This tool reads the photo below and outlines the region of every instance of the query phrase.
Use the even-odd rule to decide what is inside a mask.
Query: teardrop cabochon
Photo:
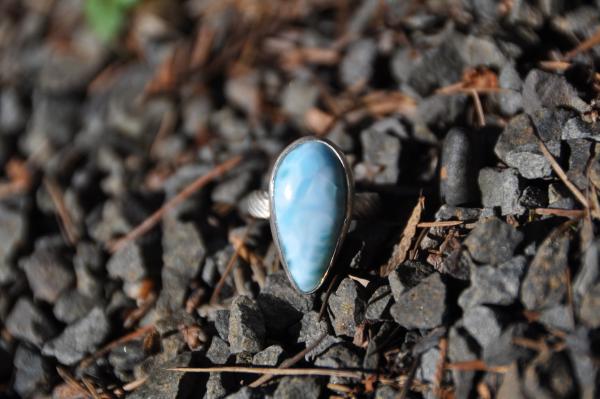
[[[295,141],[285,148],[276,160],[272,170],[269,185],[270,212],[271,216],[270,224],[273,237],[279,256],[290,281],[298,291],[307,294],[317,291],[325,280],[339,252],[350,225],[354,192],[354,185],[352,173],[343,153],[336,145],[325,139],[310,137],[305,137]]]

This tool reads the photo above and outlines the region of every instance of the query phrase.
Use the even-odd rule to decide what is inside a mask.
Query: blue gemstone
[[[327,144],[318,140],[309,140],[296,145],[280,159],[274,172],[272,189],[273,233],[277,237],[283,262],[296,286],[303,292],[310,292],[318,288],[335,254],[336,244],[344,230],[345,217],[347,208],[348,181],[342,163],[333,149]]]

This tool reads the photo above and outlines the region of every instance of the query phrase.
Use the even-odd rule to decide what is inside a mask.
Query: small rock
[[[509,166],[517,169],[522,176],[528,179],[533,179],[551,176],[552,170],[550,163],[543,154],[539,147],[539,139],[536,137],[534,128],[528,115],[524,114],[520,114],[510,120],[504,129],[497,142],[494,148],[496,155]],[[556,156],[560,156],[560,147],[559,136],[554,140],[545,140],[545,144],[549,151]]]
[[[560,398],[577,397],[577,383],[574,378],[571,365],[566,353],[562,352],[549,352],[538,355],[533,362],[529,363],[523,373],[524,378],[523,385],[524,391],[527,397],[538,398]]]
[[[19,345],[15,353],[14,360],[14,366],[16,370],[13,383],[14,390],[22,397],[29,397],[35,394],[46,391],[50,388],[55,379],[53,368],[40,354],[30,349],[23,345]]]
[[[516,362],[513,363],[505,374],[499,389],[498,394],[498,399],[525,399],[525,396],[522,390],[520,378],[519,373],[519,368]]]
[[[489,208],[499,207],[501,211],[502,215],[519,215],[524,212],[524,208],[519,204],[519,200],[521,193],[518,174],[515,170],[510,168],[502,170],[498,170],[493,168],[484,168],[480,170],[478,180],[479,187],[482,194],[482,203],[484,207]]]
[[[14,337],[30,343],[38,347],[42,346],[44,342],[55,336],[57,332],[56,328],[49,318],[28,299],[22,296],[14,306],[6,321],[6,327],[9,333]]]
[[[585,139],[591,139],[595,141],[600,141],[600,125],[596,123],[587,123],[577,116],[570,119],[563,125],[562,130],[562,140]]]
[[[102,296],[104,288],[104,283],[98,275],[104,267],[104,262],[101,250],[96,244],[85,242],[78,243],[76,252],[73,258],[73,263],[75,271],[77,284],[77,290],[83,295],[95,298]]]
[[[475,156],[472,152],[470,140],[466,132],[458,128],[453,128],[447,134],[443,143],[441,159],[440,184],[440,194],[447,204],[453,206],[469,203],[475,200],[476,196],[476,176],[475,172],[477,168],[473,161]]]
[[[103,342],[110,332],[110,323],[104,311],[100,308],[96,307],[85,317],[75,323],[70,325],[56,338],[45,344],[42,351],[44,355],[56,357],[59,362],[66,365],[73,365],[83,358],[87,354],[93,351]]]
[[[534,186],[527,186],[523,191],[521,196],[519,200],[519,204],[527,208],[542,208],[547,207],[548,203],[548,194],[547,190]]]
[[[4,87],[0,94],[0,130],[4,134],[13,134],[17,133],[25,127],[26,119],[26,113],[18,92],[15,87]]]
[[[426,351],[421,355],[418,369],[417,370],[416,375],[419,380],[426,382],[433,382],[435,378],[437,367],[440,357],[440,353],[439,348],[435,347]]]
[[[546,238],[539,248],[527,271],[521,287],[521,300],[527,309],[534,310],[539,310],[557,305],[563,298],[567,291],[566,278],[567,259],[570,243],[570,239],[568,234],[561,233],[559,230],[555,230]]]
[[[115,279],[120,279],[126,282],[134,283],[146,276],[146,271],[142,254],[142,251],[139,245],[132,241],[130,241],[123,247],[113,254],[109,260],[106,267],[110,276]]]
[[[313,377],[283,377],[280,381],[273,395],[273,399],[309,399],[313,398],[316,399],[321,397],[322,387],[321,379]]]
[[[284,352],[283,348],[279,345],[272,345],[257,353],[253,356],[252,363],[255,366],[274,366],[278,365],[281,361]]]
[[[518,256],[495,267],[487,265],[472,268],[470,275],[471,277],[471,286],[463,292],[459,298],[459,304],[464,309],[483,304],[502,305],[509,305],[513,303],[519,294],[520,279],[525,269],[526,263],[526,259],[522,256]]]
[[[398,301],[391,307],[390,312],[396,322],[407,329],[419,328],[426,329],[430,329],[438,326],[442,324],[444,315],[446,310],[446,287],[438,273],[433,273],[416,286],[401,295]]]
[[[168,216],[163,219],[163,237],[162,242],[163,252],[162,287],[157,306],[161,310],[169,311],[179,309],[183,305],[189,283],[197,275],[204,260],[206,250],[202,238],[192,222],[182,223],[176,220],[175,217]]]
[[[532,114],[536,110],[542,107],[567,107],[583,113],[588,110],[589,106],[579,97],[575,88],[568,83],[566,79],[562,76],[535,69],[530,71],[525,80],[523,88],[523,102],[525,110],[528,114]]]
[[[343,335],[351,337],[354,337],[358,325],[363,322],[366,305],[359,287],[355,281],[349,278],[344,278],[336,290],[331,296],[328,303],[333,319],[333,327],[337,336]]]
[[[592,143],[587,140],[579,139],[574,139],[572,140],[567,140],[567,145],[569,148],[569,161],[567,173],[567,176],[571,182],[577,186],[581,190],[585,190],[588,185],[588,180],[586,175],[586,171],[592,149]]]
[[[360,357],[344,344],[340,343],[332,346],[316,358],[315,362],[315,366],[336,369],[356,369],[360,368]],[[335,376],[330,378],[331,383],[336,384],[345,384],[351,381],[349,378]]]
[[[224,381],[224,373],[210,373],[208,380],[206,383],[206,392],[203,398],[206,399],[219,399],[223,398],[227,395],[227,391],[225,387]]]
[[[330,334],[329,324],[325,319],[319,320],[319,314],[313,310],[304,315],[301,321],[301,326],[298,339],[298,342],[305,343],[307,347],[312,345],[319,338],[323,335],[326,335],[319,344],[311,351],[306,354],[304,358],[308,361],[311,361],[330,347],[342,340]]]
[[[406,261],[394,270],[388,275],[388,279],[394,299],[397,302],[402,295],[408,290],[416,286],[423,280],[434,272],[434,268],[427,264],[415,261]]]
[[[348,47],[347,51],[340,64],[340,79],[344,86],[349,87],[353,87],[359,82],[363,82],[368,83],[373,72],[374,60],[377,50],[375,41],[371,39],[363,39],[353,43]]]
[[[304,295],[300,293],[292,287],[284,271],[280,270],[267,276],[266,282],[259,295],[257,300],[260,308],[269,327],[269,331],[275,334],[280,334],[286,331],[287,328],[296,323],[302,318],[302,314],[312,309],[313,303],[313,295]]]
[[[30,257],[25,259],[20,262],[21,267],[24,269],[27,279],[35,297],[51,303],[55,302],[63,292],[73,285],[74,281],[74,273],[64,263],[60,256],[54,251],[50,249],[42,249],[34,252]]]
[[[516,360],[525,359],[529,359],[530,353],[528,349],[515,344],[515,340],[526,335],[527,325],[524,323],[513,323],[505,328],[498,337],[491,342],[491,343],[483,348],[483,359],[485,363],[494,366],[504,366],[509,364]]]
[[[131,399],[144,399],[148,398],[159,399],[170,399],[178,397],[185,398],[191,398],[197,388],[199,377],[192,374],[186,373],[175,372],[168,370],[168,368],[179,367],[190,367],[192,360],[192,355],[189,351],[178,355],[174,358],[163,362],[158,362],[154,363],[148,373],[148,377],[145,383],[127,396]]]
[[[252,353],[259,352],[264,346],[264,342],[266,334],[265,323],[263,316],[257,303],[247,296],[241,295],[234,299],[230,309],[228,340],[230,344],[231,352],[235,354],[245,351]]]
[[[481,209],[477,208],[468,208],[452,206],[444,203],[435,214],[435,220],[449,220],[454,219],[462,221],[466,221],[475,220],[479,219],[481,214]]]
[[[414,65],[410,72],[407,80],[408,84],[418,92],[421,96],[426,96],[432,93],[436,88],[451,84],[461,79],[461,74],[464,68],[464,63],[460,52],[457,48],[455,41],[451,40],[447,40],[436,48],[426,51],[418,63]]]
[[[448,359],[452,362],[462,362],[475,360],[479,357],[473,348],[477,345],[473,342],[473,340],[465,330],[461,327],[454,326],[450,329],[448,337]],[[475,371],[452,370],[452,375],[454,382],[456,397],[468,397],[469,394],[472,388],[472,382],[475,376]]]
[[[206,356],[213,364],[220,365],[226,364],[230,354],[229,344],[217,336],[213,337],[210,345],[206,353]]]
[[[83,295],[78,290],[70,290],[61,295],[54,305],[53,312],[57,319],[67,324],[70,324],[87,314],[97,303],[96,299]]]
[[[401,151],[401,144],[399,138],[373,129],[366,129],[361,132],[360,137],[363,150],[363,161],[355,166],[355,174],[357,181],[370,181],[382,184],[395,184],[399,174],[398,164]]]
[[[258,399],[262,397],[256,390],[253,390],[247,386],[242,388],[236,392],[227,396],[226,395],[226,399]]]
[[[505,90],[498,93],[498,100],[501,112],[505,115],[513,115],[522,110],[523,106],[522,102],[521,89],[523,83],[518,73],[513,65],[507,62],[501,69],[498,79],[499,87]]]
[[[478,223],[465,240],[464,243],[473,259],[478,262],[486,264],[498,264],[509,260],[518,246],[523,241],[523,233],[517,230],[513,227],[497,218],[492,217]]]
[[[224,340],[228,339],[229,330],[229,326],[230,310],[225,309],[215,311],[215,317],[214,324],[218,334]]]
[[[598,283],[600,283],[600,240],[594,240],[584,253],[582,264],[573,282],[573,292],[575,301],[578,302]]]
[[[572,312],[570,306],[566,305],[556,305],[558,306],[543,310],[540,316],[539,322],[554,329],[558,329],[564,331],[571,331],[575,328],[575,323]]]
[[[600,325],[600,284],[599,284],[589,290],[583,297],[580,306],[579,315],[585,325],[589,326],[591,328],[598,328]]]
[[[391,302],[392,297],[390,288],[385,285],[379,287],[374,291],[366,305],[365,319],[371,321],[376,321],[381,320],[386,311],[389,307]]]
[[[246,172],[244,173],[240,173],[218,184],[213,190],[211,194],[211,198],[213,202],[231,205],[237,204],[242,197],[248,192],[248,187],[252,182],[253,178],[252,173]]]
[[[14,282],[16,277],[16,273],[10,261],[19,247],[24,241],[27,228],[26,218],[23,212],[18,209],[13,209],[0,203],[0,285],[2,285]]]
[[[296,122],[302,125],[306,112],[314,106],[319,96],[319,89],[316,85],[299,78],[292,81],[286,85],[282,93],[281,100],[283,110],[288,114],[293,117]]]
[[[465,328],[473,338],[475,338],[482,348],[485,348],[490,345],[499,338],[502,332],[502,328],[498,319],[498,315],[491,308],[484,306],[477,306],[467,309],[463,315],[463,322]]]
[[[108,357],[109,362],[116,370],[123,371],[131,371],[143,361],[146,357],[143,341],[139,340],[135,341],[131,341],[116,347],[111,351]]]

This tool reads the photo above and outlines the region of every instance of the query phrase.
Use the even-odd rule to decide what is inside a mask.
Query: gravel
[[[390,310],[391,315],[398,324],[408,329],[417,328],[428,329],[436,327],[442,324],[444,315],[446,311],[446,287],[439,274],[435,273],[425,279],[415,287],[402,294]]]
[[[244,296],[238,296],[232,304],[229,319],[228,340],[231,352],[235,354],[245,351],[252,353],[256,353],[262,350],[264,346],[266,331],[265,321],[259,307],[255,301],[248,297]]]

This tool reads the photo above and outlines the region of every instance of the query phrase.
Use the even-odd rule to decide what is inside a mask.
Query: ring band
[[[244,213],[258,219],[270,219],[270,204],[268,191],[264,190],[255,190],[243,199],[240,207]],[[380,198],[379,194],[372,192],[366,192],[362,193],[355,193],[354,196],[352,211],[352,219],[365,219],[371,217],[376,214],[380,207]]]

